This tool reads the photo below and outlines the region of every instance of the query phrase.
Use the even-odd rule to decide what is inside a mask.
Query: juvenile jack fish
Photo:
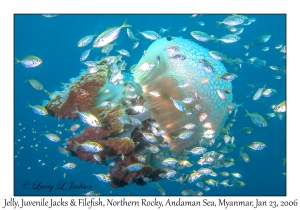
[[[78,45],[78,47],[83,47],[89,44],[92,40],[95,35],[89,35],[87,36],[86,36],[79,40]]]
[[[255,94],[254,93],[253,100],[258,100],[261,96],[263,91],[264,91],[266,84],[265,84],[263,88],[259,88]]]
[[[130,172],[134,171],[138,171],[144,168],[144,165],[140,163],[135,163],[130,165],[126,167],[123,167],[122,165],[122,171],[125,170],[132,171]]]
[[[32,108],[32,109],[34,112],[35,113],[39,115],[47,115],[48,113],[48,111],[43,107],[39,105],[35,105],[33,106],[29,104],[28,103],[28,107]]]
[[[26,79],[25,82],[30,82],[31,86],[37,90],[43,90],[44,89],[42,84],[38,81],[34,79]]]
[[[247,114],[246,115],[246,116],[250,116],[251,119],[253,123],[260,127],[266,127],[268,126],[267,122],[262,116],[257,113],[251,113],[251,114],[245,109]]]
[[[217,40],[213,37],[208,35],[207,33],[199,31],[193,31],[190,33],[192,37],[199,41],[206,42],[212,40]]]
[[[144,132],[142,133],[145,139],[150,142],[157,142],[157,140],[153,134],[151,133]]]
[[[171,97],[170,98],[173,102],[176,108],[181,111],[184,112],[186,111],[186,109],[183,103],[179,101],[174,99]]]
[[[131,28],[127,28],[127,33],[128,37],[132,40],[137,40],[135,41],[140,40],[136,38],[133,33],[130,29]]]
[[[138,34],[142,34],[145,38],[152,40],[156,40],[158,39],[162,37],[157,33],[154,31],[144,31],[142,32],[138,31]]]
[[[98,119],[93,115],[87,112],[79,112],[77,108],[76,109],[73,113],[78,113],[82,121],[87,124],[93,127],[100,127],[100,123]]]
[[[110,182],[111,180],[109,175],[103,174],[94,174],[97,178],[99,181],[104,182]]]
[[[80,146],[85,150],[83,151],[90,152],[99,152],[104,150],[103,146],[96,142],[90,141],[89,140],[82,143],[81,144],[79,143],[75,140],[74,142],[75,142],[74,150],[78,150],[76,149]]]
[[[250,48],[256,45],[260,45],[268,41],[271,37],[271,36],[270,34],[267,34],[263,35],[254,40],[251,44],[243,46],[247,49],[251,49]]]
[[[187,130],[185,131],[184,131],[177,136],[177,138],[183,139],[184,140],[189,139],[194,133],[194,131]]]
[[[225,43],[233,43],[239,41],[241,38],[238,36],[234,34],[228,34],[230,35],[226,35],[219,39],[217,40],[220,41],[221,41]]]
[[[247,20],[248,20],[248,17],[243,15],[231,15],[233,16],[229,16],[222,21],[221,22],[217,22],[218,26],[221,24],[224,24],[228,26],[234,26],[242,24]]]
[[[273,110],[275,111],[273,112],[278,112],[276,113],[281,112],[286,112],[286,101],[285,100],[279,104],[275,106]]]
[[[247,145],[247,147],[253,150],[261,150],[265,148],[266,147],[268,146],[261,142],[252,142],[251,144]]]
[[[36,56],[32,55],[28,55],[26,56],[20,60],[19,61],[16,57],[15,60],[15,64],[20,63],[26,67],[27,68],[31,68],[39,66],[42,62],[42,60]]]
[[[144,62],[146,63],[142,63],[137,69],[141,71],[148,71],[154,68],[155,64],[150,62]]]
[[[49,140],[55,142],[57,142],[61,140],[60,137],[55,134],[53,134],[47,133],[49,134],[44,134],[47,138]]]
[[[117,27],[112,27],[107,29],[98,36],[95,40],[93,44],[94,49],[95,48],[99,48],[104,46],[112,42],[117,39],[121,29],[124,27],[131,27],[131,25],[127,24],[127,18],[122,25],[123,26]]]
[[[89,56],[90,52],[91,49],[84,51],[81,56],[80,59],[81,62],[85,60],[87,60],[85,59]]]
[[[61,167],[65,168],[63,169],[74,169],[77,165],[76,164],[69,162],[71,163],[67,163]]]
[[[209,61],[205,59],[200,59],[199,61],[203,67],[205,71],[209,72],[210,73],[217,71],[215,69]]]

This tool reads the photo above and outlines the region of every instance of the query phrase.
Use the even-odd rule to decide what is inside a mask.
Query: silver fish
[[[127,18],[122,25],[123,26],[117,27],[112,27],[107,29],[98,36],[95,40],[93,44],[94,49],[95,48],[99,48],[104,46],[112,42],[117,39],[121,29],[124,27],[131,27],[131,25],[127,24]]]
[[[162,37],[157,33],[154,31],[144,31],[142,32],[138,31],[138,34],[142,34],[145,38],[152,40],[156,40],[158,39]]]
[[[179,101],[174,99],[171,97],[170,98],[173,102],[176,108],[180,111],[185,112],[186,110],[186,109],[183,103]]]
[[[78,45],[78,47],[83,47],[89,44],[92,40],[95,35],[89,35],[87,36],[86,36],[79,40]]]

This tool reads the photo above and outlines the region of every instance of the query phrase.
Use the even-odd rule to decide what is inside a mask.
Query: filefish
[[[266,84],[265,84],[263,88],[259,88],[255,94],[254,93],[253,100],[258,100],[261,96],[263,91],[264,91]]]
[[[80,146],[85,150],[83,151],[90,152],[99,152],[104,150],[103,146],[96,142],[91,141],[89,140],[82,143],[81,144],[79,143],[75,140],[74,143],[75,143],[74,150],[78,150],[76,149]]]
[[[261,36],[254,40],[251,44],[243,46],[247,49],[247,50],[253,47],[253,46],[260,45],[268,41],[271,37],[271,35],[269,34],[265,34]]]
[[[83,47],[88,45],[92,40],[95,35],[94,33],[94,35],[90,35],[86,36],[79,40],[78,45],[78,47]]]
[[[39,66],[42,62],[42,60],[36,56],[32,55],[28,55],[26,56],[20,60],[19,61],[16,57],[15,60],[15,64],[20,63],[26,67],[27,68],[33,68]]]
[[[246,114],[247,112],[246,116],[250,116],[251,119],[253,123],[260,127],[267,127],[268,125],[267,121],[260,115],[257,113],[252,113],[250,114],[245,108]]]
[[[117,27],[112,27],[107,29],[98,36],[95,40],[93,44],[94,49],[95,48],[99,48],[104,46],[112,42],[117,39],[121,29],[124,27],[129,28],[127,27],[131,27],[131,25],[127,24],[127,18],[122,25],[123,26]]]
[[[154,31],[144,31],[142,32],[138,31],[138,34],[142,34],[145,38],[152,40],[156,40],[161,38],[161,36],[157,33]]]
[[[31,86],[37,90],[43,90],[44,88],[42,84],[38,81],[34,79],[26,79],[25,82],[30,82]]]

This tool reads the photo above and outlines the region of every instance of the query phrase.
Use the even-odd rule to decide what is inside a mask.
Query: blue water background
[[[241,40],[235,43],[229,44],[209,42],[205,43],[195,40],[189,33],[195,30],[199,30],[218,37],[231,33],[222,25],[217,28],[216,22],[224,19],[229,15],[204,15],[190,18],[190,14],[180,15],[62,15],[52,18],[46,18],[39,14],[34,15],[14,15],[14,57],[21,58],[30,54],[36,55],[43,59],[43,64],[35,68],[26,68],[20,64],[15,65],[14,74],[14,157],[14,178],[14,195],[81,195],[89,190],[67,190],[53,189],[50,193],[48,190],[24,189],[24,182],[29,181],[31,186],[36,181],[40,181],[45,185],[55,185],[60,181],[82,183],[90,186],[104,195],[126,195],[129,191],[130,195],[161,195],[157,190],[149,186],[140,186],[132,184],[122,188],[113,189],[108,183],[99,182],[92,173],[107,173],[107,167],[102,166],[88,162],[80,161],[75,157],[66,157],[60,154],[57,148],[73,133],[63,130],[78,122],[83,126],[76,133],[85,127],[79,119],[74,121],[68,120],[59,120],[50,116],[38,116],[27,106],[29,102],[33,105],[40,104],[49,97],[42,91],[38,91],[32,88],[29,83],[23,82],[27,78],[34,78],[41,82],[47,91],[52,92],[61,90],[61,83],[67,82],[70,78],[78,76],[81,69],[85,69],[85,65],[80,62],[79,58],[83,51],[91,48],[91,44],[83,48],[78,48],[77,43],[83,36],[102,33],[109,26],[120,26],[126,18],[132,26],[131,30],[135,33],[139,31],[152,30],[158,32],[161,27],[167,28],[171,27],[170,32],[163,35],[181,36],[186,39],[190,39],[211,50],[216,50],[226,54],[231,58],[241,58],[244,62],[241,70],[237,70],[238,77],[233,83],[233,96],[237,103],[244,102],[244,106],[250,113],[257,112],[265,117],[267,113],[272,112],[271,105],[281,103],[286,97],[286,76],[280,72],[282,79],[278,80],[271,76],[277,75],[275,71],[270,70],[269,65],[274,65],[280,68],[285,65],[286,60],[281,58],[284,54],[272,49],[276,44],[286,44],[286,15],[246,15],[250,18],[256,18],[257,21],[248,26],[244,26],[244,32],[240,35]],[[225,156],[237,158],[239,149],[242,145],[255,141],[261,141],[267,144],[267,148],[261,151],[248,151],[251,161],[247,163],[240,161],[230,168],[219,169],[215,171],[240,172],[243,176],[242,180],[246,185],[240,188],[211,187],[210,191],[203,194],[208,195],[286,195],[286,176],[281,174],[287,170],[281,159],[286,157],[286,117],[281,120],[277,117],[268,121],[268,127],[262,128],[255,126],[255,131],[250,135],[244,135],[238,132],[242,127],[254,125],[249,117],[245,117],[245,111],[241,108],[237,114],[237,121],[231,129],[233,133],[237,147],[234,152]],[[114,49],[110,55],[117,55],[116,49],[127,49],[132,56],[125,59],[127,63],[127,69],[133,64],[137,63],[152,41],[146,39],[140,35],[136,35],[140,40],[140,44],[135,50],[131,50],[134,42],[127,37],[126,29],[122,29]],[[195,183],[183,185],[173,181],[161,180],[160,184],[165,190],[167,195],[180,195],[181,191],[185,189],[199,190]],[[263,87],[265,83],[267,88],[277,89],[279,93],[272,97],[259,99],[265,103],[253,102],[252,97],[258,87]],[[242,57],[246,49],[242,46],[250,43],[257,37],[267,33],[273,35],[267,43],[252,48],[248,57]],[[57,143],[49,141],[41,133],[48,131],[54,134],[57,130],[62,131],[61,142]],[[257,57],[267,61],[267,65],[261,69],[245,63],[251,57]],[[78,165],[75,169],[67,171],[60,166],[68,162],[73,162]],[[94,59],[99,55],[103,55],[100,48],[92,51],[88,60]],[[224,64],[228,72],[234,72],[232,66]],[[265,45],[271,48],[268,52],[260,51]],[[188,27],[185,32],[177,33],[181,27]],[[256,88],[250,88],[245,84],[258,84]],[[195,21],[204,21],[206,26],[201,26]],[[227,179],[218,175],[217,179],[221,181]],[[201,166],[196,164],[193,168],[197,169]],[[196,162],[199,158],[191,158]],[[60,167],[56,170],[52,170],[56,166]],[[62,177],[66,171],[66,178]],[[63,128],[57,126],[63,124]]]

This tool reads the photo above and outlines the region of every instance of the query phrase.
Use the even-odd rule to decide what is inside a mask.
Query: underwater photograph
[[[14,155],[14,196],[246,196],[286,196],[286,14],[14,14]]]

